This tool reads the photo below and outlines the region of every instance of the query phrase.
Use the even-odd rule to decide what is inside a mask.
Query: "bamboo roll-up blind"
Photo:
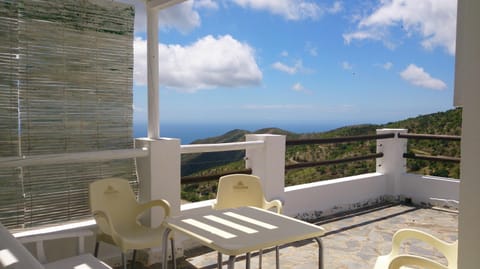
[[[133,58],[133,25],[134,11],[132,6],[103,0],[22,0],[18,2],[18,52],[18,88],[18,108],[20,112],[17,122],[17,128],[20,132],[20,156],[133,148],[132,112]],[[28,227],[83,218],[90,215],[88,203],[88,184],[97,179],[114,176],[128,179],[136,186],[134,160],[117,160],[108,162],[94,163],[28,166],[21,168],[21,182],[24,210],[23,222],[16,223],[15,227]]]
[[[1,3],[0,14],[0,48],[0,136],[0,157],[5,157],[18,156],[19,152],[18,145],[18,90],[17,88],[18,74],[17,70],[18,66],[17,54],[18,56],[18,38],[17,34],[18,22],[17,18],[18,16],[16,1],[5,1]]]
[[[17,1],[11,0],[0,2],[0,157],[14,157],[19,156],[19,137],[18,114],[18,41],[18,5]],[[23,220],[24,212],[23,195],[20,177],[21,169],[0,169],[0,222],[6,226],[11,226]]]

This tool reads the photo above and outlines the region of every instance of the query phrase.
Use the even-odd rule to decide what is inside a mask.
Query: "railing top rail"
[[[86,152],[54,154],[47,154],[34,156],[12,157],[0,158],[0,168],[7,168],[28,166],[37,165],[62,164],[71,163],[104,161],[133,158],[144,157],[148,156],[148,151],[147,147],[142,149],[130,149],[110,150]]]
[[[449,135],[441,135],[423,134],[403,133],[399,133],[398,136],[400,138],[422,139],[444,140],[457,141],[461,141],[461,136]]]
[[[287,146],[292,145],[316,144],[323,144],[336,143],[356,141],[369,140],[381,139],[394,138],[396,133],[387,133],[385,134],[366,135],[354,136],[337,137],[329,138],[305,139],[291,140],[287,140],[286,143]]]
[[[404,153],[403,156],[403,158],[414,159],[426,160],[433,161],[443,161],[448,162],[459,163],[461,162],[461,158],[457,157],[441,156],[425,155],[410,153]]]
[[[181,145],[181,153],[184,154],[195,153],[216,152],[227,151],[240,150],[244,150],[252,148],[262,147],[265,141],[258,141],[236,142],[231,143],[227,143],[205,144],[201,144]]]
[[[248,168],[247,169],[237,170],[233,170],[215,174],[204,175],[192,176],[185,176],[181,177],[181,184],[185,184],[198,183],[212,181],[217,180],[222,176],[232,174],[240,174],[238,173],[245,174],[250,174],[252,173],[252,169]]]
[[[376,158],[380,158],[384,156],[384,153],[374,153],[376,154],[371,154],[367,155],[350,157],[339,159],[330,160],[326,160],[310,162],[304,162],[292,164],[288,164],[284,166],[286,170],[302,168],[326,165],[344,163],[350,162],[367,160]]]

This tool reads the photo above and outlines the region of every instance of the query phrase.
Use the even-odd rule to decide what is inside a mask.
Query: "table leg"
[[[163,269],[167,269],[168,267],[168,238],[171,231],[171,229],[167,228],[166,228],[163,234],[162,243],[162,249],[163,255],[162,259],[163,259],[162,263],[162,267]]]
[[[222,258],[222,254],[223,253],[217,252],[217,268],[220,269],[222,268],[222,261],[223,263]]]
[[[261,269],[262,269],[262,259],[263,251],[261,248],[259,251],[259,264],[258,268]]]
[[[318,256],[319,260],[318,263],[319,269],[323,269],[323,247],[320,237],[315,237],[314,239],[317,241],[319,250],[319,258]]]
[[[246,254],[246,269],[250,269],[251,253],[249,252],[247,253]]]
[[[234,255],[230,256],[229,255],[228,266],[227,268],[230,269],[234,269],[235,264],[235,260],[236,256],[232,256]]]

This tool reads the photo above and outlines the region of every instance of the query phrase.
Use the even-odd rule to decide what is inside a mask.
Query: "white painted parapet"
[[[408,198],[415,204],[426,206],[432,206],[446,208],[453,210],[458,210],[459,206],[459,185],[460,181],[457,179],[440,177],[408,173],[404,175],[403,174],[399,192],[403,197]]]
[[[321,181],[298,185],[290,186],[285,188],[285,197],[286,203],[284,209],[284,214],[291,216],[298,217],[302,219],[312,220],[337,213],[344,212],[376,204],[383,202],[386,186],[386,177],[379,173],[371,173],[361,175]]]
[[[264,141],[263,147],[247,148],[246,151],[246,168],[251,168],[254,175],[259,176],[262,181],[262,184],[267,200],[275,199],[279,199],[284,203],[285,173],[285,159],[286,137],[283,135],[261,134],[250,134],[246,135],[246,142],[255,141]]]
[[[380,139],[377,140],[377,153],[382,153],[385,155],[381,158],[377,158],[376,163],[376,172],[386,176],[387,184],[385,194],[391,196],[395,197],[400,194],[399,190],[402,178],[406,173],[406,159],[402,157],[407,150],[407,139],[402,138],[398,138],[398,133],[407,133],[407,129],[377,129],[377,135],[388,133],[397,133],[394,138]]]

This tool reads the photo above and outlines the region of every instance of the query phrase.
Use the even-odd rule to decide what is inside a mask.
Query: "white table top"
[[[207,213],[201,214],[183,214],[179,216],[166,218],[165,222],[166,226],[172,230],[184,233],[190,237],[200,241],[200,243],[224,254],[233,256],[266,248],[285,244],[311,238],[318,237],[324,234],[325,230],[321,227],[283,215],[280,215],[273,212],[253,207],[242,207],[242,208],[219,210],[213,210]]]

